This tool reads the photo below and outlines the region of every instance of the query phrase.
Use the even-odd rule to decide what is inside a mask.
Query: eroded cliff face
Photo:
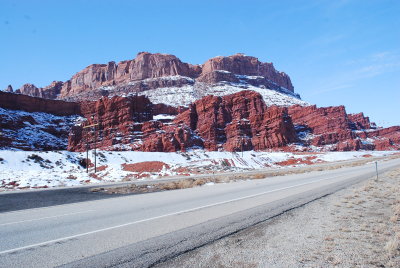
[[[187,111],[178,115],[174,122],[188,126],[196,132],[203,139],[205,148],[209,150],[214,150],[223,149],[229,151],[252,150],[253,149],[261,150],[269,148],[273,148],[282,147],[297,140],[293,125],[287,113],[286,108],[273,106],[267,108],[260,94],[250,91],[243,91],[238,93],[222,97],[208,96],[192,104]]]
[[[35,85],[31,84],[24,84],[21,88],[16,90],[16,93],[19,93],[25,95],[49,99],[57,99],[61,92],[62,86],[63,88],[64,83],[60,81],[53,81],[49,86],[42,88],[37,88]]]
[[[348,114],[348,118],[352,124],[350,125],[351,129],[356,130],[364,130],[374,128],[376,128],[376,125],[373,123],[371,123],[369,117],[365,117],[363,113],[359,113],[355,114]]]
[[[0,149],[44,150],[65,150],[67,147],[67,141],[70,130],[80,117],[80,105],[77,103],[72,103],[56,100],[51,100],[32,97],[24,95],[0,91]]]
[[[116,63],[112,61],[107,64],[94,64],[87,67],[83,70],[75,74],[62,88],[59,98],[64,98],[80,94],[82,92],[94,90],[100,87],[113,86],[120,84],[125,84],[132,81],[136,81],[154,78],[159,78],[169,76],[177,76],[196,77],[199,70],[193,66],[182,62],[175,56],[157,53],[155,54],[144,52],[140,52],[135,59]],[[161,81],[159,85],[155,84],[150,88],[155,88],[165,86]],[[145,88],[137,88],[137,91],[141,91]]]
[[[240,78],[244,79],[244,76],[254,76],[259,77],[260,81],[258,81],[258,85],[264,85],[273,89],[275,84],[280,87],[282,87],[294,93],[294,88],[288,75],[275,69],[272,63],[266,63],[260,62],[257,58],[238,53],[228,57],[222,57],[222,56],[213,58],[205,62],[202,67],[202,72],[199,80],[208,82],[209,83],[213,83],[221,81],[226,81],[237,82]],[[223,78],[220,71],[228,72]],[[218,72],[221,74],[214,74]],[[232,75],[229,77],[229,73]]]
[[[378,128],[362,114],[347,114],[344,106],[319,108],[315,106],[301,106],[297,105],[289,107],[267,106],[259,93],[245,90],[234,94],[223,96],[207,96],[193,103],[188,107],[173,107],[163,104],[153,104],[146,96],[114,97],[104,97],[96,101],[84,101],[79,103],[45,99],[0,91],[0,148],[14,148],[28,150],[53,150],[67,149],[73,151],[84,151],[87,147],[92,148],[96,147],[106,150],[128,150],[170,152],[187,150],[193,148],[203,148],[207,150],[224,150],[228,151],[257,150],[328,151],[373,150],[400,150],[400,127]]]
[[[112,61],[106,64],[92,64],[76,74],[65,82],[56,81],[44,88],[39,88],[31,84],[26,84],[15,92],[36,97],[54,99],[60,99],[80,101],[88,99],[95,100],[112,93],[114,95],[140,92],[153,89],[169,87],[181,87],[185,85],[191,85],[197,81],[210,85],[223,81],[236,83],[245,82],[255,86],[261,86],[276,90],[287,90],[294,93],[293,86],[288,75],[275,69],[272,63],[262,63],[257,58],[238,54],[226,57],[219,57],[213,58],[200,65],[193,65],[182,62],[177,56],[166,54],[141,52],[132,60],[122,61],[118,63]]]
[[[80,113],[80,106],[78,103],[61,101],[62,100],[52,100],[35,97],[28,96],[21,94],[17,94],[6,92],[0,91],[0,108],[8,109],[13,110],[22,110],[28,112],[36,112],[47,113],[60,116],[79,115]]]
[[[273,106],[267,108],[260,94],[250,91],[245,91],[222,97],[208,96],[194,103],[186,110],[178,114],[172,122],[164,122],[152,120],[144,115],[160,114],[160,106],[153,106],[146,101],[133,98],[126,98],[114,97],[105,102],[101,100],[83,105],[91,112],[82,112],[87,115],[94,114],[99,118],[94,120],[100,123],[97,130],[98,136],[97,145],[106,149],[128,149],[132,150],[169,152],[179,150],[183,151],[189,148],[204,148],[208,150],[217,150],[221,149],[229,151],[251,150],[253,149],[262,150],[282,147],[297,141],[296,133],[286,108]],[[95,132],[89,129],[85,135],[82,127],[75,127],[70,135],[69,150],[83,151],[85,147],[85,139],[93,143]],[[135,103],[142,103],[137,109],[137,113],[143,115],[139,118],[133,114]],[[113,106],[118,106],[118,113],[114,112]],[[87,125],[93,124],[93,120],[89,119]],[[111,122],[108,118],[112,118]]]
[[[374,123],[370,122],[369,118],[364,116],[363,113],[355,114],[347,114],[344,106],[318,108],[314,105],[305,107],[296,105],[289,107],[288,112],[296,128],[298,136],[306,146],[311,146],[321,147],[325,146],[325,150],[340,151],[371,150],[386,150],[399,149],[399,127],[383,128],[377,129]]]
[[[85,151],[87,145],[90,149],[95,147],[107,150],[127,150],[150,151],[166,152],[181,151],[195,146],[199,147],[203,146],[202,141],[189,128],[169,123],[163,123],[162,120],[153,120],[153,115],[169,113],[171,115],[175,114],[180,110],[173,107],[169,107],[164,105],[153,105],[145,96],[117,97],[110,98],[103,98],[94,102],[81,102],[82,113],[87,120],[83,125],[73,127],[69,137],[68,149],[72,151]]]

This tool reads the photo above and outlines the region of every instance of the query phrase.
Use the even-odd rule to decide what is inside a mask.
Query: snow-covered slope
[[[159,103],[163,103],[174,106],[187,106],[191,103],[207,95],[223,96],[236,93],[245,90],[250,90],[255,91],[261,94],[267,106],[275,105],[282,106],[289,106],[297,104],[305,106],[310,104],[298,98],[274,90],[247,85],[246,88],[239,84],[225,83],[221,83],[217,85],[210,86],[200,85],[197,82],[194,86],[190,85],[186,85],[182,87],[159,88],[142,92],[139,94],[149,97],[150,101],[156,104]]]
[[[3,141],[8,141],[1,145],[1,149],[14,149],[18,148],[27,150],[44,149],[42,148],[55,149],[63,149],[67,147],[67,139],[70,128],[80,120],[82,120],[82,118],[78,116],[56,116],[48,113],[32,112],[26,112],[18,110],[12,110],[0,108],[0,134]]]
[[[300,99],[299,95],[281,87],[279,90],[268,89],[263,86],[254,86],[248,82],[261,77],[253,76],[240,76],[236,75],[240,82],[239,83],[227,82],[220,82],[212,85],[205,83],[196,81],[192,78],[181,76],[170,76],[156,79],[175,81],[186,81],[179,86],[164,87],[142,91],[137,94],[149,97],[150,101],[156,104],[161,103],[174,106],[187,106],[191,103],[208,95],[223,96],[236,93],[245,90],[252,90],[260,93],[263,97],[267,105],[289,106],[297,104],[304,106],[310,105],[310,104]],[[129,89],[130,86],[134,87],[136,83],[151,83],[154,79],[147,79],[139,82],[131,82],[124,86],[112,86],[102,87],[101,89],[109,92],[109,96],[120,95],[125,95],[134,94],[121,91],[121,87]]]
[[[274,152],[261,152],[247,151],[242,153],[220,152],[209,152],[201,150],[193,150],[188,152],[160,153],[162,152],[102,151],[97,154],[98,171],[95,175],[93,166],[89,168],[90,173],[86,174],[86,168],[81,165],[82,161],[86,157],[85,153],[62,151],[45,152],[0,150],[0,191],[5,190],[81,185],[85,184],[136,180],[142,178],[157,178],[165,176],[200,174],[204,174],[224,171],[229,172],[281,167],[289,165],[298,166],[313,163],[346,160],[363,157],[388,155],[396,152],[371,152],[367,151],[351,152],[306,153]],[[126,169],[126,165],[141,164],[138,170]],[[94,158],[93,151],[88,155],[93,162]],[[153,168],[152,163],[158,164],[158,171]]]

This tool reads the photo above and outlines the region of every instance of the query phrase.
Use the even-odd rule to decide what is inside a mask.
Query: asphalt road
[[[0,213],[0,267],[52,267],[56,266],[73,267],[148,267],[155,264],[250,226],[365,179],[369,178],[375,174],[375,165],[371,163],[363,166],[269,178],[262,180],[253,180],[205,186],[188,189],[102,199],[45,207]],[[400,159],[379,162],[380,172],[400,166]]]

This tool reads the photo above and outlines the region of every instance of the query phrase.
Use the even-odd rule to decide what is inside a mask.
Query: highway
[[[223,184],[207,185],[195,188],[136,195],[118,196],[111,198],[94,198],[90,200],[49,206],[10,211],[0,213],[0,267],[148,267],[177,255],[248,227],[358,182],[373,177],[375,173],[375,163],[369,163],[361,166],[267,178],[260,180],[248,180]],[[400,159],[379,162],[379,171],[383,172],[400,166]],[[30,193],[19,193],[23,196]]]

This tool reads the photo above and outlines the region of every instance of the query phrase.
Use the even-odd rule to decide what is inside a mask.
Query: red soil
[[[161,172],[161,171],[165,165],[166,168],[170,168],[171,167],[167,164],[163,162],[159,161],[149,161],[145,162],[141,162],[132,164],[125,164],[127,163],[122,164],[123,169],[124,171],[137,172],[141,173],[144,172]]]
[[[317,158],[317,156],[309,156],[305,158],[291,158],[287,160],[275,163],[278,165],[283,166],[297,165],[301,164],[305,164],[310,165],[315,164],[315,162],[311,161]],[[321,161],[316,161],[319,162]]]

